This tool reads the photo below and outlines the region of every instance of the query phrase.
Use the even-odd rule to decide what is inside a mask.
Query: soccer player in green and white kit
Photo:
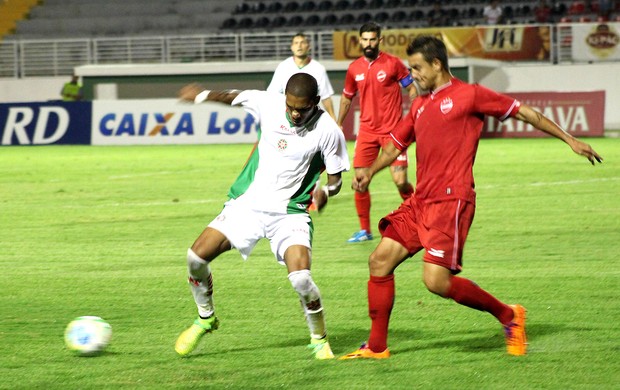
[[[314,190],[314,201],[319,210],[326,205],[328,196],[336,195],[341,189],[341,172],[349,170],[349,161],[344,136],[335,121],[317,106],[320,100],[316,79],[305,73],[298,73],[289,78],[284,95],[262,91],[207,91],[194,84],[184,87],[180,93],[180,99],[199,103],[206,100],[242,106],[255,118],[260,139],[241,173],[230,189],[224,209],[206,228],[188,251],[187,258],[190,285],[198,310],[199,318],[179,336],[174,349],[182,357],[194,350],[202,336],[219,328],[212,298],[213,284],[210,263],[220,254],[235,247],[245,260],[261,237],[269,239],[272,251],[278,261],[287,267],[289,280],[300,298],[310,331],[311,340],[309,346],[316,359],[329,359],[334,357],[328,342],[320,293],[310,273],[313,224],[307,209],[312,200]],[[328,183],[319,190],[313,189],[323,169],[328,173]]]

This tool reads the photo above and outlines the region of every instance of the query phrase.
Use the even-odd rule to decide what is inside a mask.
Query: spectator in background
[[[615,7],[615,3],[614,0],[599,0],[598,3],[598,17],[607,22],[612,11]]]
[[[82,91],[82,87],[79,81],[78,76],[74,74],[69,82],[65,83],[61,91],[62,101],[79,101],[83,99]]]
[[[286,59],[279,64],[276,69],[269,85],[266,91],[284,94],[286,84],[293,74],[301,72],[312,75],[316,80],[318,84],[320,98],[326,112],[335,120],[337,119],[335,114],[331,97],[335,93],[329,79],[325,67],[309,56],[310,46],[307,37],[302,33],[297,33],[292,39],[291,46],[292,56]]]
[[[489,5],[485,6],[483,10],[483,15],[488,25],[496,25],[501,23],[503,14],[502,8],[499,5],[499,0],[492,0]]]
[[[538,23],[549,23],[552,11],[551,7],[547,4],[546,0],[540,0],[539,4],[537,6],[534,10],[535,17],[535,21]]]

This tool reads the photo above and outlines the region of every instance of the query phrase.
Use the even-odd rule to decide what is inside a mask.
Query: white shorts
[[[231,243],[232,247],[238,250],[243,258],[247,259],[258,241],[263,238],[267,238],[270,242],[271,249],[279,263],[284,264],[284,254],[289,247],[295,245],[301,245],[307,247],[311,253],[313,226],[311,218],[308,213],[290,214],[285,214],[255,211],[243,204],[234,200],[229,200],[221,212],[208,226],[221,232]]]

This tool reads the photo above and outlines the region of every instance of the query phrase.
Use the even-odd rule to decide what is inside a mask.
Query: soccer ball
[[[64,338],[67,348],[81,356],[93,356],[102,352],[108,346],[112,333],[112,328],[106,321],[99,317],[95,316],[82,316],[75,319],[69,323],[65,330]]]

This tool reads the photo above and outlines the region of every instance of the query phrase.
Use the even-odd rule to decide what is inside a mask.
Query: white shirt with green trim
[[[239,176],[230,188],[229,197],[246,204],[253,210],[278,213],[304,213],[311,200],[311,193],[323,169],[329,174],[335,174],[351,169],[344,136],[338,125],[327,113],[320,111],[302,127],[293,127],[287,118],[285,96],[281,94],[254,90],[240,92],[231,105],[240,105],[254,117],[259,135],[259,141]]]
[[[311,75],[316,79],[318,86],[318,91],[322,101],[330,97],[335,93],[329,79],[325,67],[317,61],[311,58],[309,63],[301,68],[297,66],[292,56],[291,56],[280,63],[277,67],[270,83],[266,91],[284,94],[286,85],[292,75],[303,72]]]

